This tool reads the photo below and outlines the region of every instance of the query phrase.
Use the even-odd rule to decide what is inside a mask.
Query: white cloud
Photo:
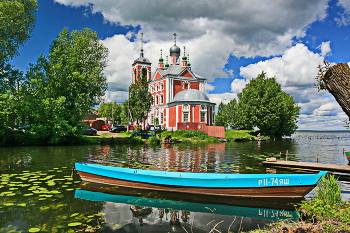
[[[211,54],[216,57],[223,57],[225,62],[230,54],[240,57],[268,56],[281,54],[285,48],[292,45],[294,37],[304,37],[307,26],[314,21],[325,19],[328,0],[291,1],[277,0],[241,0],[233,1],[219,0],[215,1],[205,0],[201,1],[189,0],[180,0],[176,1],[168,0],[157,1],[135,0],[54,0],[59,3],[72,6],[85,6],[91,9],[92,13],[100,12],[107,21],[125,26],[129,25],[140,26],[150,42],[156,44],[160,41],[168,41],[173,32],[177,32],[180,41],[187,44],[196,45],[202,49],[205,55]],[[218,68],[222,71],[223,65],[218,62]],[[212,56],[207,56],[203,60],[208,59]],[[200,50],[193,50],[196,54]]]
[[[245,89],[246,84],[250,83],[248,82],[244,79],[235,79],[231,84],[231,91],[234,93],[239,93],[241,92],[244,87]]]
[[[320,46],[316,47],[321,50],[321,55],[324,57],[328,56],[326,55],[331,55],[330,41],[326,42],[322,42]]]
[[[341,18],[335,18],[335,21],[337,21],[338,26],[346,26],[350,24],[350,17],[349,19],[350,13],[350,0],[339,0],[337,4],[337,5],[342,7],[344,8],[344,12],[343,13],[339,13],[339,17]]]
[[[237,94],[235,93],[223,93],[219,94],[210,94],[206,95],[210,98],[210,101],[216,103],[216,107],[218,107],[221,102],[225,104],[229,103],[231,100],[236,98],[237,100]]]

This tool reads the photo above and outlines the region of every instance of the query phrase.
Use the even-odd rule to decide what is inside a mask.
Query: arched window
[[[164,103],[164,99],[163,95],[160,95],[160,104],[163,104]]]
[[[155,103],[156,102],[155,104],[158,105],[159,103],[159,98],[157,94],[156,99]]]
[[[142,68],[142,76],[147,78],[147,69],[146,68]]]
[[[160,90],[164,90],[164,86],[162,82],[160,85]]]

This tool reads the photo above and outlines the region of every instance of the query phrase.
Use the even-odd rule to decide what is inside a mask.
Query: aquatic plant
[[[91,208],[95,205],[98,209],[102,209],[102,203],[96,203],[90,204],[87,211],[84,209],[86,205],[82,205],[83,200],[76,200],[72,203],[68,202],[66,197],[72,195],[75,189],[77,189],[76,185],[82,181],[71,178],[71,169],[67,167],[56,167],[46,171],[23,171],[17,174],[4,173],[0,175],[0,215],[9,222],[15,222],[19,219],[29,224],[23,228],[11,225],[4,226],[0,225],[0,232],[99,232],[104,226],[104,222],[103,213],[91,213],[95,208]],[[79,209],[85,214],[73,212]],[[16,213],[15,215],[10,213]]]

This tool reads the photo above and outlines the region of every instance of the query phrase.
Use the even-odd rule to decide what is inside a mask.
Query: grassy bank
[[[179,130],[175,131],[169,131],[157,132],[157,137],[150,137],[148,140],[132,134],[132,132],[117,133],[101,132],[98,136],[71,135],[62,137],[59,142],[55,144],[45,142],[40,135],[29,131],[12,131],[5,135],[0,142],[0,146],[22,146],[45,145],[74,145],[97,144],[137,144],[149,142],[152,143],[159,143],[163,141],[166,136],[171,135],[174,141],[188,142],[189,143],[208,142],[212,143],[219,142],[219,139],[214,137],[208,136],[205,132],[190,130]],[[257,139],[257,131],[253,130],[225,130],[225,138],[229,141],[235,138],[242,138]],[[143,131],[140,133],[153,134],[153,132]]]

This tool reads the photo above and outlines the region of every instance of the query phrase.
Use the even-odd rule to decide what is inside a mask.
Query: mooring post
[[[318,164],[318,151],[316,151],[316,160]]]
[[[288,161],[288,149],[286,152],[286,161]]]

